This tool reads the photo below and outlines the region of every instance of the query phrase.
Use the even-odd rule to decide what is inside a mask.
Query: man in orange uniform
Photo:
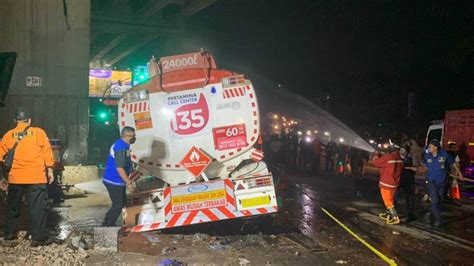
[[[18,138],[22,138],[16,148],[13,163],[10,171],[8,174],[8,181],[3,180],[0,187],[8,192],[7,199],[7,207],[4,240],[12,240],[16,238],[16,232],[19,221],[23,194],[26,193],[28,203],[30,212],[30,233],[32,238],[31,247],[51,244],[52,242],[45,233],[47,216],[47,183],[51,183],[54,179],[52,166],[54,162],[52,150],[47,135],[41,128],[29,127],[31,123],[31,118],[29,113],[23,109],[18,109],[15,115],[14,122],[16,123],[16,127],[5,134],[0,145],[0,159],[9,150],[14,146]],[[47,174],[44,172],[47,168]],[[28,130],[24,131],[28,126]]]
[[[398,151],[394,151],[383,155],[379,157],[377,156],[372,162],[374,166],[380,168],[380,175],[379,186],[381,194],[384,204],[386,207],[386,211],[378,216],[387,221],[385,222],[388,224],[399,224],[400,220],[396,211],[394,207],[394,197],[399,185],[400,180],[400,176],[403,169],[403,161]]]

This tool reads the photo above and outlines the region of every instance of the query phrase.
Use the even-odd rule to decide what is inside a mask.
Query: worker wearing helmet
[[[135,129],[127,126],[121,130],[121,138],[116,141],[110,148],[110,153],[107,160],[106,168],[104,173],[103,182],[107,189],[112,203],[111,207],[106,214],[103,224],[105,226],[115,226],[117,218],[118,218],[125,204],[126,194],[126,187],[130,190],[134,190],[133,182],[129,177],[132,170],[132,164],[130,154],[130,144],[132,144],[136,141]]]
[[[372,162],[374,166],[380,168],[380,176],[379,185],[380,191],[386,210],[385,212],[380,214],[379,216],[386,221],[387,224],[396,224],[400,223],[400,220],[394,206],[394,198],[398,188],[400,180],[400,176],[403,168],[403,161],[399,154],[398,150],[393,149],[393,152],[380,156],[376,156]]]
[[[32,239],[31,246],[49,245],[53,242],[46,234],[47,208],[47,185],[54,181],[53,171],[52,167],[54,163],[53,155],[49,140],[43,129],[35,127],[30,127],[31,123],[31,118],[29,113],[24,109],[19,108],[16,112],[14,120],[16,127],[8,132],[3,136],[0,148],[0,158],[3,158],[5,154],[17,144],[15,148],[11,168],[7,174],[8,180],[2,181],[2,189],[8,192],[7,199],[7,204],[4,240],[12,240],[16,238],[16,232],[19,222],[22,198],[25,193],[28,202],[30,213],[30,232]]]

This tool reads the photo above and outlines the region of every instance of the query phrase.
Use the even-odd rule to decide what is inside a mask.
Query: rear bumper
[[[123,209],[124,217],[124,227],[130,232],[142,232],[216,221],[248,217],[271,214],[278,212],[278,207],[273,183],[264,187],[254,187],[238,188],[235,186],[245,181],[246,183],[263,177],[251,177],[243,179],[235,180],[229,179],[206,182],[146,192],[130,196],[127,203],[127,207]],[[201,191],[204,187],[211,189],[207,191]],[[196,191],[199,187],[200,191]],[[267,175],[266,178],[271,177]]]

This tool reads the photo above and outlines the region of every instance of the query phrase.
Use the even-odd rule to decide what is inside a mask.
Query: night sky
[[[412,132],[425,129],[429,120],[442,118],[446,109],[474,108],[474,1],[385,1],[335,1],[226,0],[216,3],[187,20],[184,33],[156,40],[123,62],[129,64],[136,60],[147,60],[151,54],[159,56],[194,51],[202,47],[214,53],[219,67],[240,71],[256,78],[255,82],[258,88],[260,77],[278,84],[315,102],[324,108],[329,107],[329,111],[359,132],[376,129],[383,131]],[[411,119],[407,118],[409,92],[415,93],[415,112]],[[330,103],[324,99],[329,95]]]

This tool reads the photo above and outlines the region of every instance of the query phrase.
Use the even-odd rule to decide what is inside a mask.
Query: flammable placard
[[[180,164],[196,177],[200,175],[212,161],[207,155],[200,150],[194,146],[193,146],[184,157],[181,161]]]

